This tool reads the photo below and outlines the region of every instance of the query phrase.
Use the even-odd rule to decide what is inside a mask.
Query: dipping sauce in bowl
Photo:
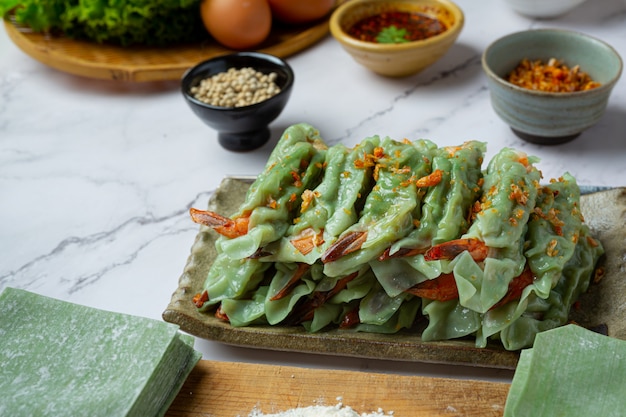
[[[364,18],[355,23],[348,31],[348,34],[356,39],[363,41],[379,43],[400,43],[426,39],[444,32],[447,28],[445,24],[435,17],[431,17],[421,13],[394,10],[378,14]]]
[[[329,22],[331,34],[355,61],[378,74],[391,77],[402,77],[416,74],[439,60],[456,41],[464,25],[464,15],[461,9],[450,0],[350,0],[340,5],[333,13]]]

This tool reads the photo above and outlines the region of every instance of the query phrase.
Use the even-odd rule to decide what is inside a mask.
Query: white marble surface
[[[182,99],[177,82],[135,84],[84,79],[50,69],[21,52],[0,29],[0,289],[11,286],[86,305],[158,319],[171,298],[198,228],[189,219],[188,208],[204,206],[224,175],[257,174],[262,168],[273,143],[253,153],[230,153],[216,145],[216,133],[196,119]],[[488,142],[488,157],[504,146],[513,146],[542,158],[540,165],[545,177],[557,176],[567,169],[584,185],[626,186],[626,75],[615,88],[606,113],[600,123],[570,143],[553,147],[536,146],[519,140],[492,112],[479,57],[492,40],[514,31],[543,27],[567,28],[587,32],[610,43],[626,58],[626,2],[622,0],[591,0],[557,20],[539,21],[517,15],[499,0],[458,0],[466,15],[466,25],[456,45],[437,64],[418,75],[402,79],[384,79],[357,65],[331,37],[288,59],[297,74],[295,88],[287,108],[272,125],[274,142],[286,126],[305,120],[318,128],[329,143],[354,144],[371,134],[430,139],[442,145],[476,139]],[[512,372],[460,366],[445,366],[273,352],[227,346],[199,339],[195,345],[207,359],[268,363],[499,380],[510,380]]]

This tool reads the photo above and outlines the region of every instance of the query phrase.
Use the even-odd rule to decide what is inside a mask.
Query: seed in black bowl
[[[219,73],[200,81],[198,85],[191,88],[190,91],[195,98],[210,105],[225,107],[243,107],[261,102],[279,93],[280,89],[275,82],[278,75],[274,72],[267,74],[257,71],[249,67],[244,68],[230,68],[228,71]]]

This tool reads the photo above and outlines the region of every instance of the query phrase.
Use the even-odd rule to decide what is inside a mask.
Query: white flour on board
[[[339,403],[333,406],[314,405],[312,406],[295,408],[276,413],[269,414],[265,414],[255,409],[247,417],[378,417],[393,416],[393,411],[389,412],[386,414],[380,409],[376,412],[360,414],[348,406],[344,406],[341,402],[341,398],[338,398]]]

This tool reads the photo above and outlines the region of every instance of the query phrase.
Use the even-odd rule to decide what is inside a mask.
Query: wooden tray
[[[466,380],[331,370],[225,362],[216,362],[201,360],[190,374],[167,413],[166,417],[208,416],[233,417],[237,416],[246,417],[254,408],[266,414],[284,411],[292,408],[316,405],[334,406],[339,402],[361,414],[377,412],[380,408],[387,415],[392,411],[394,417],[450,416],[479,417],[502,417],[510,384],[475,380]]]
[[[36,33],[27,28],[20,27],[5,18],[5,26],[8,36],[23,52],[44,64],[61,71],[90,78],[110,80],[120,80],[137,82],[171,80],[178,80],[187,69],[203,60],[236,51],[223,47],[207,35],[207,39],[193,44],[187,44],[168,47],[124,47],[112,45],[105,45],[84,41],[73,40],[63,36],[53,36],[41,33]],[[284,58],[313,45],[329,33],[328,20],[324,19],[311,24],[294,26],[282,25],[275,25],[268,39],[255,50]]]
[[[241,327],[234,327],[210,314],[199,312],[191,300],[195,293],[200,292],[214,257],[216,233],[202,226],[192,247],[191,253],[172,299],[163,314],[163,320],[180,325],[182,330],[201,338],[218,341],[232,345],[283,351],[291,351],[334,355],[433,363],[457,364],[507,369],[515,369],[520,352],[506,351],[499,342],[492,342],[485,348],[477,348],[472,338],[431,342],[424,342],[417,331],[401,331],[396,334],[384,334],[357,332],[334,329],[312,333],[306,332],[302,326],[291,327],[262,325]],[[602,264],[606,274],[600,283],[592,286],[579,300],[580,308],[571,310],[570,319],[586,327],[592,327],[602,324],[606,324],[610,336],[626,340],[626,324],[624,302],[626,287],[624,264],[626,257],[626,187],[592,193],[581,197],[581,210],[585,216],[586,222],[605,246],[606,254]],[[250,183],[248,179],[226,178],[212,196],[208,209],[220,213],[235,213],[243,200]]]

